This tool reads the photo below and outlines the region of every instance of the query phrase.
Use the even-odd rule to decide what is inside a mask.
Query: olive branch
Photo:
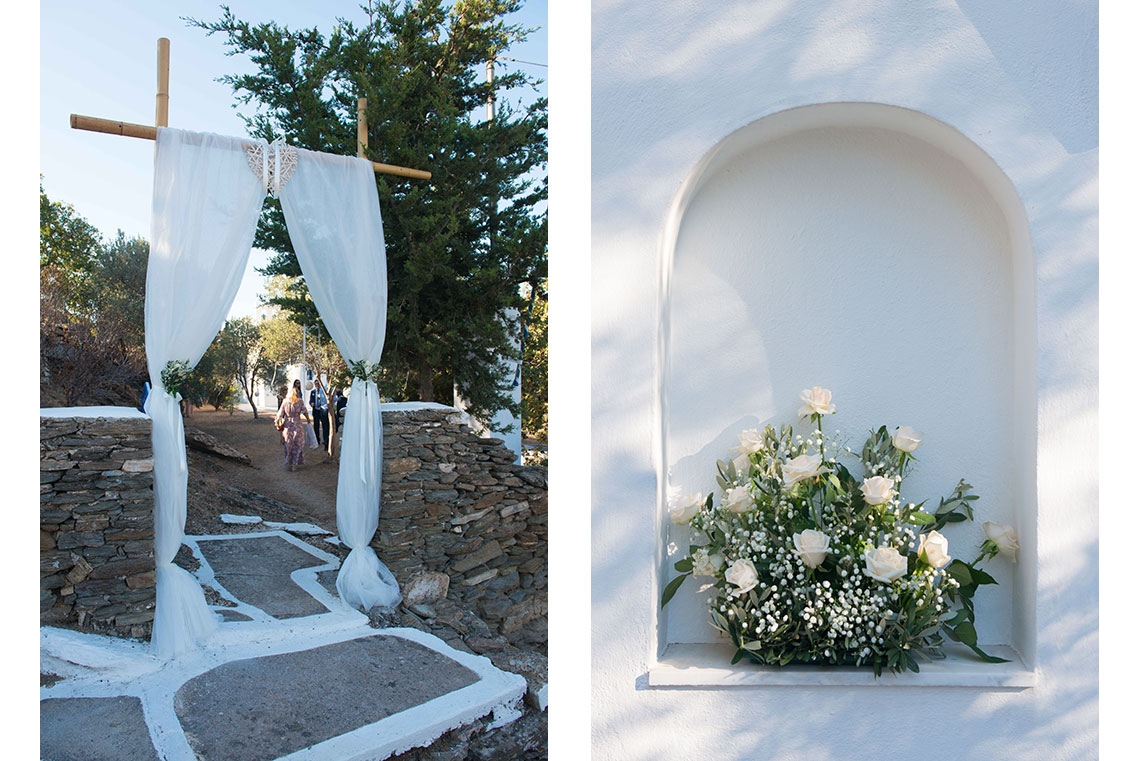
[[[188,380],[192,368],[187,360],[172,360],[167,362],[160,375],[161,383],[164,389],[172,396],[176,396]]]
[[[379,386],[381,367],[379,363],[372,364],[362,360],[355,362],[349,362],[348,366],[353,377],[372,382]]]

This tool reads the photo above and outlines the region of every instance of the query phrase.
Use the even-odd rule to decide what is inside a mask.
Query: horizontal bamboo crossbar
[[[109,134],[152,140],[157,140],[157,128],[154,126],[129,123],[73,114],[70,115],[70,124],[72,128]],[[401,176],[417,179],[431,179],[431,172],[377,162],[372,162],[373,168],[376,173]]]

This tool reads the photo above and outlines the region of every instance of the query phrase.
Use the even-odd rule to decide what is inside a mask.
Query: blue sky
[[[130,0],[95,3],[72,0],[43,0],[40,4],[40,170],[48,197],[70,203],[108,238],[120,229],[129,235],[149,236],[149,225],[154,142],[70,129],[70,113],[144,124],[154,124],[157,38],[171,39],[169,125],[192,130],[244,136],[245,132],[230,87],[214,80],[225,74],[254,70],[243,56],[226,56],[223,36],[188,27],[180,16],[212,21],[221,17],[220,1],[182,0],[176,3]],[[227,3],[237,18],[254,22],[274,21],[292,29],[317,27],[327,34],[338,16],[360,23],[365,17],[357,0],[328,0],[319,3],[264,0],[231,0]],[[513,59],[547,63],[547,0],[529,0],[511,21],[540,29],[506,54]],[[255,249],[231,315],[251,314],[263,279],[252,268],[263,266],[269,254]],[[547,68],[517,65],[532,74],[546,80]]]

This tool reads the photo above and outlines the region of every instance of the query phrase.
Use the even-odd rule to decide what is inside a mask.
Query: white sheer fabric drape
[[[350,367],[362,362],[372,367],[379,363],[384,343],[387,308],[387,282],[385,247],[374,172],[369,161],[298,149],[297,166],[291,180],[280,189],[280,198],[291,240],[312,299],[327,329]],[[344,423],[338,481],[336,510],[339,538],[351,549],[337,576],[337,588],[342,600],[353,606],[395,606],[401,599],[395,578],[369,546],[378,524],[382,462],[382,424],[377,386],[370,378],[354,377]]]
[[[151,239],[147,276],[145,311],[146,350],[151,389],[145,408],[151,418],[154,460],[156,603],[151,645],[159,656],[169,657],[188,650],[213,630],[216,621],[195,578],[172,562],[182,542],[186,516],[187,467],[183,425],[177,398],[166,392],[160,376],[168,361],[184,360],[192,367],[198,362],[222,326],[239,287],[245,269],[265,193],[263,183],[250,171],[243,140],[159,127],[156,148]]]

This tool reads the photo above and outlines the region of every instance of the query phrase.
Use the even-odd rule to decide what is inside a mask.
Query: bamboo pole
[[[157,49],[157,81],[156,100],[155,123],[156,127],[169,127],[168,117],[169,97],[170,43],[168,38],[158,38]]]
[[[367,117],[366,113],[367,105],[367,97],[358,98],[357,109],[357,129],[358,157],[362,158],[366,158],[366,150],[368,146],[368,138]]]
[[[72,128],[83,130],[150,140],[155,140],[157,135],[156,127],[72,114],[70,118],[70,124]],[[432,173],[428,171],[399,166],[377,162],[372,162],[373,169],[376,173],[402,176],[417,179],[431,179]]]

